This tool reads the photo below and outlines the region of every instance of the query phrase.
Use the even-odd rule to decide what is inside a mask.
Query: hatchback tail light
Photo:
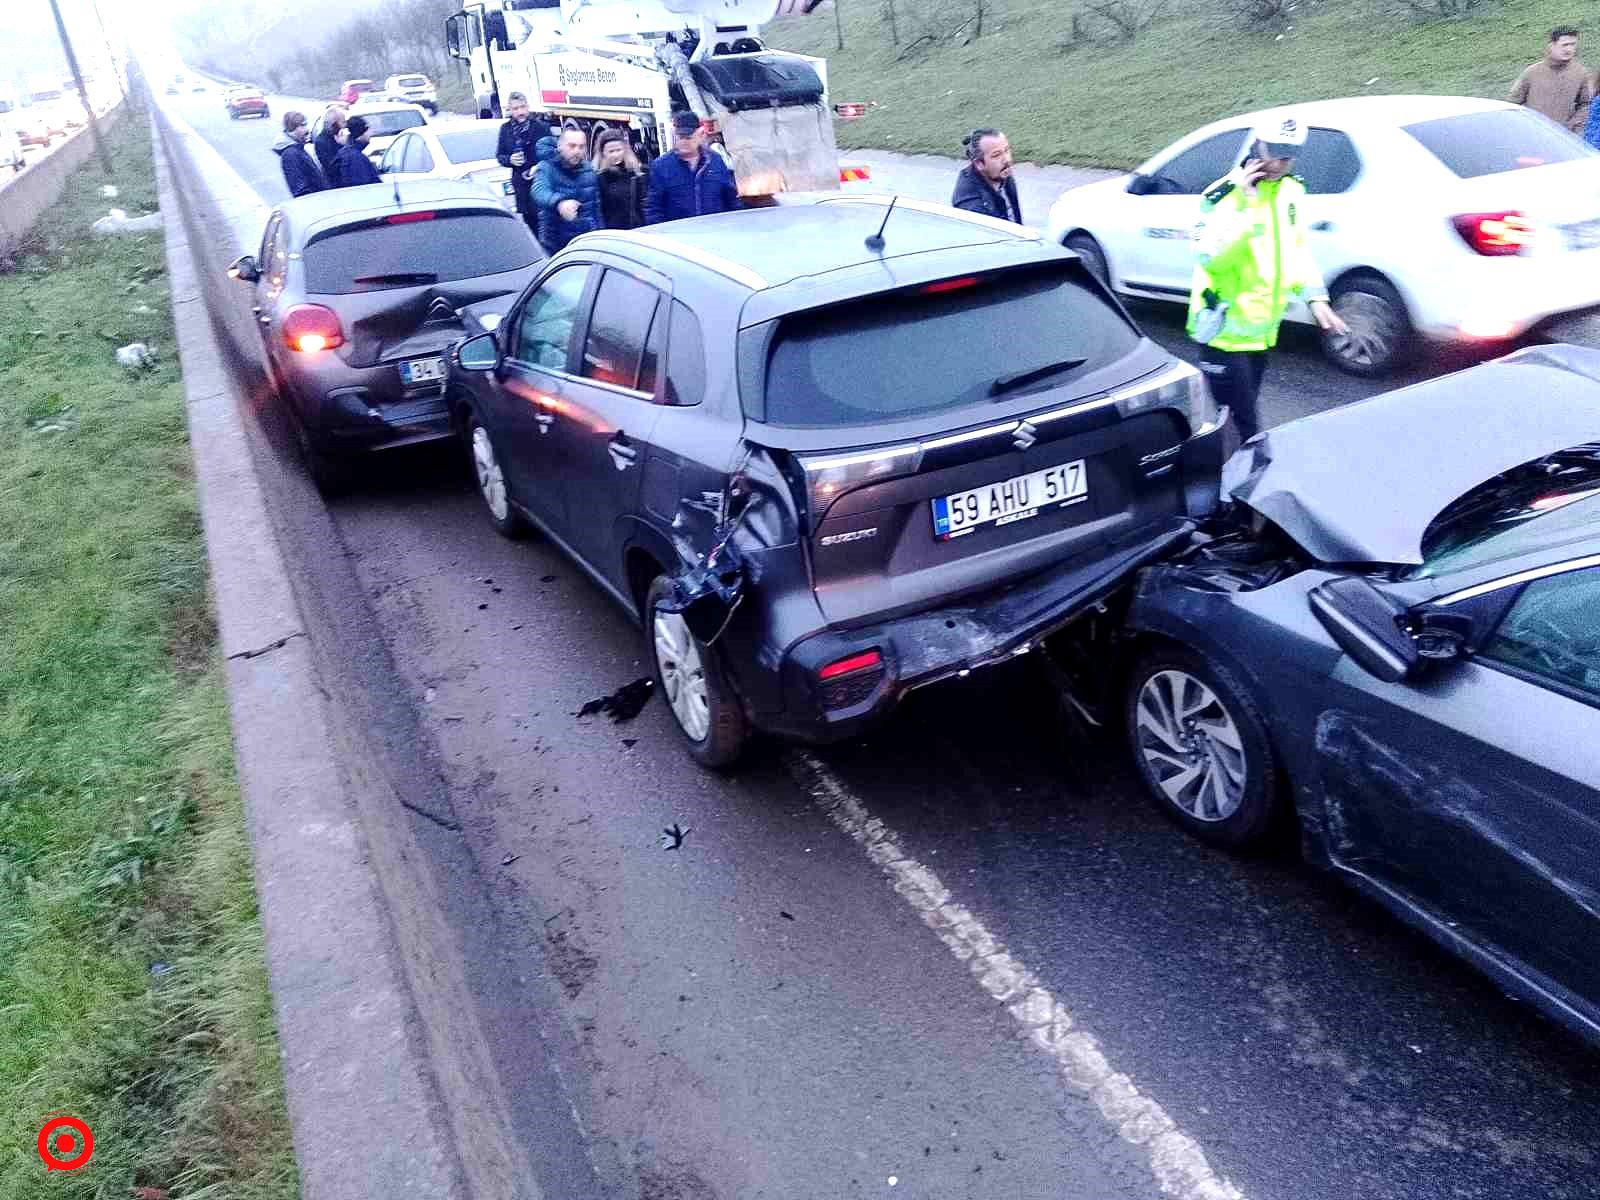
[[[301,304],[293,307],[284,316],[281,327],[284,340],[290,349],[305,353],[312,353],[341,346],[345,341],[337,314],[326,306],[315,304]]]
[[[1535,223],[1523,213],[1515,211],[1462,214],[1452,218],[1452,223],[1458,233],[1471,249],[1483,256],[1514,256],[1520,254],[1534,243]]]

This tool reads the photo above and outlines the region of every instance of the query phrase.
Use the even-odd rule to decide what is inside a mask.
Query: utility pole
[[[60,10],[58,0],[49,0],[63,49],[88,120],[89,126],[102,167],[108,177],[113,174],[111,160],[101,136],[96,117],[85,88],[80,68]]]
[[[92,9],[106,47],[107,61],[116,80],[119,92],[126,102],[127,96],[127,90],[123,84],[121,63],[112,45],[111,40],[98,6],[98,0],[90,0]]]
[[[840,12],[842,0],[834,0],[833,8],[834,6],[836,29],[836,48],[841,52],[844,48],[844,41],[842,31],[842,24]]]

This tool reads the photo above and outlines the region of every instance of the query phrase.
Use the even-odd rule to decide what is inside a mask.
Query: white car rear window
[[[1440,118],[1403,126],[1408,133],[1460,178],[1472,178],[1564,162],[1596,154],[1582,141],[1542,116],[1524,109],[1498,109]]]

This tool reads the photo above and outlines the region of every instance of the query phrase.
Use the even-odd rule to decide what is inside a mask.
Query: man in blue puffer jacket
[[[533,180],[532,197],[537,214],[537,238],[548,254],[553,255],[579,234],[600,228],[598,179],[587,158],[587,136],[581,129],[570,128],[563,131],[558,143],[556,157],[539,163]]]
[[[680,112],[673,115],[674,153],[660,155],[651,165],[645,200],[645,223],[649,224],[739,209],[741,204],[733,173],[719,156],[704,147],[698,119],[693,112]]]

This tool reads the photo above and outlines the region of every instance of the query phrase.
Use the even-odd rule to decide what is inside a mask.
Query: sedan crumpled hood
[[[1564,345],[1532,347],[1470,369],[1304,418],[1262,433],[1240,448],[1223,467],[1222,495],[1242,503],[1274,522],[1316,560],[1329,563],[1421,564],[1421,538],[1434,518],[1461,495],[1508,469],[1573,446],[1600,440],[1600,350]]]

